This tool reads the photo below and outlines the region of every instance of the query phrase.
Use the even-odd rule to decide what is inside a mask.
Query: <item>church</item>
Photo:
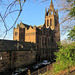
[[[43,25],[35,26],[28,25],[21,22],[20,24],[17,24],[17,28],[14,28],[13,31],[13,40],[15,40],[25,42],[29,42],[33,43],[37,45],[36,56],[36,60],[39,61],[45,59],[53,59],[54,55],[53,53],[57,50],[58,50],[58,47],[57,42],[60,42],[60,32],[59,19],[58,10],[55,10],[54,7],[52,0],[51,0],[50,5],[51,6],[47,9],[46,7],[45,10],[45,21]]]

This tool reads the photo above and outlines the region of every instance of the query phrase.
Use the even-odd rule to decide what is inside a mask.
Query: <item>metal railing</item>
[[[37,75],[44,74],[46,71],[48,74],[49,69],[50,71],[51,64],[48,65],[42,68],[37,70],[37,71],[30,73],[30,70],[28,70],[28,75]]]

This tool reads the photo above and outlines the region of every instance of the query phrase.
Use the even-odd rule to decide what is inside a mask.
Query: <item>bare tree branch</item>
[[[3,24],[6,30],[2,33],[5,33],[3,40],[6,36],[8,31],[12,29],[15,25],[22,11],[22,8],[26,0],[14,0],[13,2],[8,5],[3,16],[0,14],[1,19],[0,22],[3,22]],[[19,11],[18,15],[14,23],[13,24],[10,28],[7,28],[5,21],[6,18],[10,13],[17,12],[15,11]],[[11,11],[12,7],[15,5],[18,4],[20,5],[20,10],[18,9],[19,10],[15,10]]]

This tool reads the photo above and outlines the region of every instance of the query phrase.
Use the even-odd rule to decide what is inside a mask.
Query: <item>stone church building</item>
[[[36,58],[38,61],[40,60],[47,59],[52,59],[53,57],[53,52],[57,50],[58,48],[57,42],[61,41],[60,40],[60,32],[59,19],[58,10],[55,10],[54,7],[52,0],[51,1],[49,9],[46,8],[45,11],[45,21],[43,25],[35,26],[28,25],[21,22],[20,24],[17,24],[17,28],[14,28],[13,33],[13,40],[21,41],[25,42],[29,42],[34,43],[37,45],[36,55],[37,53]]]

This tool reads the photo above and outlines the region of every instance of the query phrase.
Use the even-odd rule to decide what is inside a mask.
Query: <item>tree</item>
[[[72,17],[74,16],[75,18],[75,7],[73,7],[70,11],[69,15]]]
[[[70,32],[69,30],[68,38],[72,40],[73,41],[75,41],[75,25],[72,30],[71,28]]]
[[[72,9],[71,7],[70,12],[69,14],[71,17],[75,17],[75,1],[73,0],[67,0],[67,2],[71,2],[74,1],[71,5]]]
[[[11,0],[0,0],[0,4],[2,6],[2,9],[4,9],[3,12],[0,12],[0,23],[2,23],[2,24],[4,27],[3,28],[4,28],[4,32],[2,33],[2,36],[5,32],[4,39],[6,37],[7,33],[9,30],[12,29],[15,25],[22,11],[22,8],[26,0],[13,0],[11,1]],[[6,23],[7,20],[8,20],[8,17],[10,14],[13,14],[14,12],[17,12],[17,15],[15,15],[16,18],[13,23],[12,26],[9,26],[9,24]],[[18,5],[18,8],[17,8]],[[9,27],[8,26],[9,26]],[[1,32],[0,33],[1,33]]]
[[[75,1],[73,0],[54,0],[55,4],[56,8],[57,7],[59,14],[61,14],[60,18],[61,20],[60,24],[59,24],[61,28],[61,34],[65,34],[67,31],[68,30],[72,28],[75,24],[74,20],[75,14]],[[47,0],[42,0],[42,3],[46,1],[49,1]]]
[[[0,33],[2,33],[2,35],[5,33],[4,39],[6,36],[8,31],[14,27],[22,11],[22,8],[24,4],[26,1],[27,0],[11,0],[13,1],[9,0],[0,0],[0,3],[2,7],[3,5],[5,9],[6,6],[6,10],[3,10],[4,12],[5,13],[1,12],[0,15],[0,23],[2,23],[1,26],[3,23],[4,27],[5,32],[4,30],[3,33],[1,31]],[[61,19],[60,25],[61,27],[61,32],[63,35],[66,31],[74,26],[74,18],[73,18],[75,15],[75,9],[74,11],[75,7],[74,8],[75,1],[73,0],[54,0],[57,7],[58,7],[59,11],[59,13],[62,13],[60,20]],[[6,23],[8,17],[11,13],[13,15],[14,12],[17,12],[18,15],[15,15],[16,17],[15,21],[13,23],[11,27],[10,25]],[[50,0],[41,0],[40,2],[42,3],[47,1],[50,2]],[[19,9],[17,9],[12,10],[14,6],[16,9],[17,7],[17,5]],[[30,0],[33,1],[38,1],[36,0]],[[65,13],[66,11],[66,14],[63,15],[63,13]],[[0,36],[1,38],[1,34]]]
[[[75,24],[74,21],[75,13],[75,9],[74,4],[75,6],[75,1],[73,0],[59,0],[61,1],[57,0],[55,1],[58,2],[59,2],[57,6],[59,9],[59,13],[62,13],[61,18],[62,21],[60,23],[61,29],[61,33],[64,34],[68,31],[67,30],[71,29]]]
[[[55,73],[57,73],[63,70],[71,68],[73,66],[75,66],[75,42],[71,43],[72,44],[61,46],[60,44],[60,48],[59,52],[55,52],[56,58],[56,63],[54,63],[54,69]]]
[[[54,63],[54,71],[55,71],[55,73],[57,73],[63,70],[65,70],[65,69],[69,69],[70,67],[75,66],[75,42],[73,42],[71,44],[64,45],[62,46],[60,45],[59,49],[60,48],[58,52],[55,52],[55,55],[56,55],[56,63]],[[62,26],[63,26],[63,28],[65,31],[69,29],[70,31],[69,31],[70,33],[68,34],[69,37],[68,38],[70,38],[70,39],[75,41],[75,26],[74,25],[75,25],[75,24],[73,24],[74,22],[73,21],[74,19],[73,18],[75,17],[75,7],[74,7],[75,1],[74,0],[67,0],[67,1],[66,0],[62,0],[62,3],[60,4],[60,7],[61,7],[60,11],[62,11],[63,10],[65,12],[67,11],[66,17],[65,15],[63,21],[61,23]],[[67,25],[62,25],[62,23],[67,22],[68,21],[68,23],[66,23]],[[64,4],[62,4],[63,3],[63,1],[65,1]],[[66,2],[68,2],[66,3]],[[73,23],[71,24],[71,23]],[[74,26],[74,27],[73,27]],[[71,28],[72,28],[72,29]],[[71,30],[70,29],[71,29]]]
[[[24,4],[26,0],[12,0],[11,2],[10,0],[0,0],[1,7],[3,5],[4,6],[4,9],[6,7],[6,10],[4,10],[4,13],[2,12],[0,13],[0,22],[3,22],[3,24],[5,28],[5,32],[4,33],[6,32],[6,35],[9,30],[12,29],[15,26],[16,22],[19,17],[22,11],[22,7],[24,6],[22,4]],[[66,12],[66,10],[69,10],[69,11],[67,11],[68,14],[67,15],[63,15],[61,16],[62,17],[62,22],[60,24],[62,29],[60,30],[65,31],[72,27],[73,25],[70,25],[70,22],[72,24],[73,23],[72,21],[73,21],[73,17],[75,16],[75,14],[73,14],[75,7],[72,6],[74,5],[75,2],[74,0],[55,0],[55,2],[57,2],[56,4],[57,4],[57,7],[60,7],[58,8],[60,13],[62,13],[62,14]],[[12,26],[10,26],[6,23],[6,21],[9,14],[11,14],[11,13],[13,14],[14,12],[20,11],[17,13],[19,15],[17,17],[13,24],[12,24]],[[15,6],[15,9],[18,6],[20,8],[12,11],[13,8]],[[48,0],[42,0],[40,1],[42,3],[48,1]],[[68,21],[66,22],[66,25],[64,24],[62,25],[62,23],[64,23],[65,21]],[[37,1],[37,0],[31,0],[31,1]],[[68,14],[70,14],[71,16],[68,15]],[[68,13],[68,12],[70,12],[70,13]],[[7,26],[9,26],[9,28]],[[49,1],[50,2],[50,0]],[[7,2],[9,2],[7,3]],[[30,1],[30,0],[29,0]],[[74,3],[73,2],[74,2]],[[18,5],[19,5],[19,6]],[[19,6],[20,6],[20,7]],[[73,8],[73,9],[72,8]],[[72,10],[71,9],[72,9]],[[62,12],[63,12],[63,13]]]

